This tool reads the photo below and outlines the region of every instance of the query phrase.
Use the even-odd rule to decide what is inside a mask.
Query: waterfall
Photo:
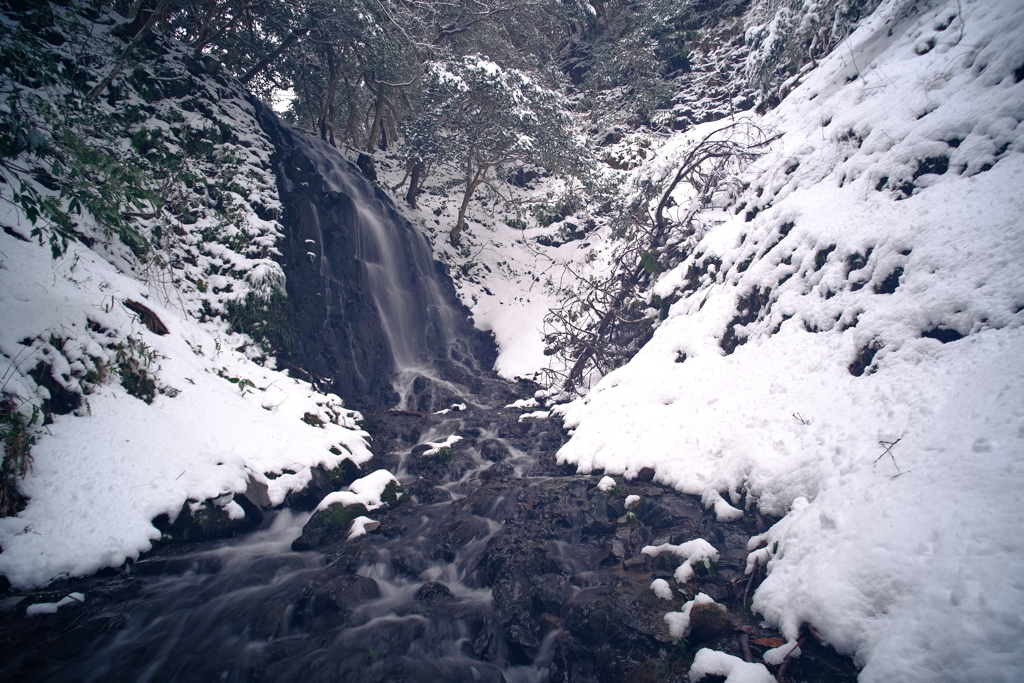
[[[283,126],[270,111],[258,104],[258,116],[277,146],[279,187],[286,214],[282,217],[289,235],[283,250],[289,297],[300,321],[301,348],[295,355],[296,364],[342,396],[377,406],[416,410],[435,410],[476,390],[493,363],[493,341],[474,329],[449,280],[433,259],[431,246],[422,234],[395,211],[388,198],[334,148],[318,138]]]

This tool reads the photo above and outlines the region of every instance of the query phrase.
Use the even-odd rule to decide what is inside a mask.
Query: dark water
[[[684,681],[695,650],[705,646],[742,656],[741,635],[756,658],[769,647],[757,642],[777,635],[747,611],[744,598],[756,584],[743,574],[747,539],[767,522],[756,518],[718,524],[695,499],[649,481],[620,482],[618,493],[597,490],[598,476],[574,475],[556,463],[553,455],[566,436],[550,421],[519,422],[515,413],[472,406],[458,417],[370,413],[378,456],[364,468],[383,466],[399,475],[404,488],[401,498],[368,514],[382,525],[363,536],[348,540],[348,522],[336,527],[309,552],[292,551],[293,539],[320,519],[282,509],[258,532],[229,541],[163,547],[125,571],[62,583],[33,595],[11,597],[0,607],[0,679],[15,681],[490,681],[555,682]],[[722,556],[714,572],[679,586],[671,580],[678,561],[664,554],[655,559],[639,553],[645,545],[696,539],[709,539]],[[669,635],[663,617],[699,592],[706,593],[728,609],[727,624],[679,644]],[[786,670],[787,681],[854,680],[856,673],[850,662],[811,640],[803,645],[804,655]],[[27,603],[56,601],[71,591],[86,593],[85,603],[65,606],[55,614],[24,617]],[[415,445],[457,433],[465,437],[445,459],[422,455]],[[658,599],[649,587],[654,577],[669,580],[675,591],[672,601]],[[643,498],[628,517],[622,501],[633,493]]]
[[[23,618],[24,628],[40,627],[47,644],[40,648],[28,634],[14,647],[9,633],[5,639],[7,656],[0,670],[6,679],[60,681],[509,681],[547,681],[558,631],[550,631],[534,653],[510,652],[502,617],[494,611],[492,589],[476,570],[496,534],[502,531],[524,483],[548,483],[553,477],[519,477],[537,469],[536,458],[498,436],[497,424],[490,431],[471,428],[480,436],[444,465],[445,472],[425,487],[409,452],[393,452],[390,464],[408,485],[407,500],[378,516],[390,526],[349,544],[342,540],[322,552],[293,552],[291,546],[310,514],[281,510],[262,529],[245,538],[190,547],[166,548],[135,564],[131,573],[81,582],[74,587],[86,593],[86,603],[47,616]],[[469,419],[439,419],[422,433],[422,441],[438,440],[467,426]],[[499,450],[506,481],[483,493],[479,476],[495,467],[494,455]],[[579,532],[576,524],[551,548],[572,565],[572,552],[564,549]],[[74,656],[59,651],[68,632],[73,634]],[[416,504],[426,490],[440,501]],[[459,504],[473,497],[472,510]],[[526,439],[542,448],[542,439]]]

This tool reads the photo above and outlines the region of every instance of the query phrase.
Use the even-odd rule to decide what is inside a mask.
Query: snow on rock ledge
[[[328,494],[317,506],[316,510],[325,510],[333,504],[339,503],[346,507],[362,503],[369,511],[378,508],[383,504],[381,498],[388,485],[399,480],[391,472],[381,469],[373,472],[362,478],[355,480],[349,487],[349,491],[339,491]]]

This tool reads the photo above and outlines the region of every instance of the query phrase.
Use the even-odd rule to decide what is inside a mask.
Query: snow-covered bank
[[[793,639],[806,621],[864,666],[863,681],[1012,681],[1024,666],[1024,587],[1012,571],[1024,561],[1021,534],[1024,474],[1024,277],[1017,261],[1024,252],[1024,82],[1024,9],[1018,3],[940,2],[931,7],[886,1],[838,51],[820,63],[765,122],[785,135],[746,176],[749,188],[731,207],[735,217],[709,233],[684,263],[663,275],[653,292],[680,298],[651,340],[629,364],[605,377],[587,397],[559,409],[576,433],[559,455],[582,469],[634,475],[645,466],[655,467],[659,480],[699,495],[722,514],[745,503],[785,517],[763,537],[770,574],[755,596],[755,607]]]
[[[16,587],[39,585],[61,576],[85,574],[135,558],[162,535],[151,522],[162,513],[174,520],[188,500],[194,512],[205,505],[217,505],[233,520],[246,514],[233,495],[264,484],[270,504],[281,504],[288,492],[306,487],[317,464],[332,468],[346,458],[360,464],[371,457],[354,412],[343,407],[340,397],[324,394],[276,369],[274,359],[248,336],[234,333],[247,305],[259,309],[284,289],[284,274],[273,258],[282,235],[275,178],[269,169],[273,146],[260,129],[241,89],[186,60],[180,46],[167,42],[90,112],[91,118],[70,128],[89,153],[136,170],[135,182],[160,192],[166,205],[122,207],[126,215],[137,209],[132,243],[82,209],[75,211],[54,176],[60,168],[42,144],[3,160],[4,183],[0,185],[0,396],[5,429],[20,422],[33,444],[26,476],[17,484],[29,503],[16,515],[0,519],[0,572]],[[43,47],[4,15],[4,49],[24,49],[42,61],[94,51],[101,66],[104,50],[119,46],[99,23],[89,35],[70,12],[53,25],[63,37],[60,47]],[[30,221],[23,198],[34,193],[66,211],[79,238],[54,254],[45,238],[57,229],[46,215]],[[13,82],[5,70],[3,112],[38,139],[53,139],[48,120],[10,94]],[[81,96],[62,72],[33,92],[40,109]],[[162,96],[147,68],[178,89],[178,96]]]
[[[201,501],[246,491],[249,478],[267,484],[271,503],[280,504],[288,491],[308,484],[311,468],[321,463],[330,469],[346,457],[361,463],[371,456],[349,412],[336,399],[316,393],[307,385],[256,364],[231,348],[243,341],[212,324],[201,325],[172,308],[155,302],[156,294],[145,285],[118,271],[83,246],[74,244],[62,260],[52,263],[48,248],[0,235],[4,286],[0,298],[6,319],[0,347],[31,367],[41,349],[57,363],[63,356],[46,341],[53,333],[60,337],[71,354],[84,347],[83,361],[93,364],[117,353],[94,340],[90,323],[108,329],[111,341],[130,335],[153,353],[150,369],[161,387],[176,389],[174,397],[159,393],[149,405],[111,380],[85,396],[81,414],[56,415],[53,424],[44,427],[32,452],[34,463],[21,488],[31,501],[19,516],[0,519],[0,571],[16,586],[40,584],[61,575],[80,575],[122,563],[148,549],[161,534],[150,522],[163,512],[174,519],[186,499]],[[171,331],[163,337],[148,331],[121,302],[127,299],[146,301]],[[313,426],[307,414],[318,417],[323,427]],[[249,380],[242,389],[228,378]],[[33,343],[23,346],[17,341],[29,338]],[[263,473],[281,474],[269,480]]]

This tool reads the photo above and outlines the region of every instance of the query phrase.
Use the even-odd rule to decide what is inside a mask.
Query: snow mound
[[[673,591],[667,581],[659,578],[653,581],[650,587],[658,597],[665,600],[669,600],[673,599]]]
[[[700,680],[709,675],[726,676],[726,683],[772,683],[776,680],[763,664],[745,662],[740,658],[717,651],[704,648],[697,652],[689,672],[690,679],[695,682]]]
[[[463,436],[455,435],[454,434],[449,436],[443,442],[426,442],[423,444],[429,447],[420,454],[420,455],[424,457],[432,456],[440,454],[444,450],[449,450],[457,443],[463,440]]]
[[[654,557],[664,552],[670,552],[685,560],[676,570],[674,576],[675,580],[681,584],[685,583],[694,576],[694,567],[698,564],[702,564],[710,570],[711,563],[717,562],[719,558],[718,551],[704,539],[697,539],[678,545],[674,545],[666,543],[658,546],[645,546],[640,553]]]
[[[664,619],[669,628],[670,634],[673,638],[680,639],[686,635],[690,625],[690,614],[692,609],[695,605],[706,604],[713,604],[716,602],[711,597],[703,593],[698,593],[693,600],[687,601],[679,612],[669,612],[664,615]]]
[[[316,510],[326,510],[330,505],[339,503],[346,507],[362,503],[368,510],[376,509],[382,505],[381,497],[388,485],[392,482],[397,482],[397,478],[389,471],[382,469],[373,472],[362,478],[358,479],[351,484],[348,491],[336,491],[326,495],[317,506]]]

